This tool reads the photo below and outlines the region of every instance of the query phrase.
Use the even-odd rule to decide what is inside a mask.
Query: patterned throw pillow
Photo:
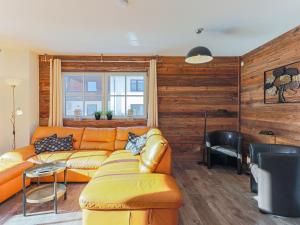
[[[126,150],[130,150],[133,155],[138,155],[142,150],[146,143],[147,137],[147,135],[145,134],[141,136],[136,135],[133,133],[129,132],[128,137],[128,141],[125,148]]]
[[[65,150],[63,151],[73,150],[73,136],[71,133],[71,135],[64,137],[57,137],[52,140],[51,141],[48,145],[47,148],[47,150],[52,152],[56,151],[60,151]]]
[[[53,134],[55,135],[51,135],[51,136],[40,139],[34,142],[34,145],[36,154],[39,154],[48,150],[49,144],[53,142],[53,140],[57,138],[57,134]]]

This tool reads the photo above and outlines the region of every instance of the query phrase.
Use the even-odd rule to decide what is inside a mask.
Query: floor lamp
[[[16,110],[15,99],[15,88],[21,84],[21,80],[19,79],[6,79],[6,83],[12,88],[12,111],[10,117],[10,121],[12,125],[13,133],[13,142],[12,147],[15,151],[16,147],[16,116],[21,116],[23,113],[19,106]]]

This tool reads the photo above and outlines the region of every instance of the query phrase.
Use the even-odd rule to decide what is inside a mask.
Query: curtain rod
[[[62,59],[61,62],[92,62],[109,63],[119,63],[117,62],[122,63],[150,63],[150,60],[146,60],[142,61],[143,60],[138,61],[130,60],[132,61],[128,60],[72,60]]]
[[[46,62],[51,60],[49,59],[61,59],[61,61],[64,62],[91,62],[108,63],[150,63],[151,59],[149,60],[107,60],[103,59],[103,55],[99,56],[102,57],[98,60],[78,59],[62,59],[59,56],[53,57],[48,58],[46,54],[45,54],[43,58],[41,58],[41,61]],[[162,61],[160,60],[158,55],[152,58],[155,59],[156,59],[157,63],[161,63]]]

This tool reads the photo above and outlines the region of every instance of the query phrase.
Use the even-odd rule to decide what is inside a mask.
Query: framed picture
[[[300,103],[300,73],[299,75],[300,67],[300,62],[296,62],[291,64],[274,69],[269,70],[264,73],[264,104],[290,103]]]

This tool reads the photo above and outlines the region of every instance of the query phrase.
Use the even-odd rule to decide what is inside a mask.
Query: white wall
[[[12,109],[12,89],[5,82],[5,78],[18,78],[22,80],[22,83],[16,89],[15,95],[16,97],[16,106],[21,108],[24,114],[16,119],[16,141],[17,147],[28,145],[32,133],[38,124],[39,120],[39,107],[38,98],[39,94],[38,89],[39,89],[38,80],[38,55],[28,50],[21,50],[3,49],[0,53],[0,154],[11,149],[12,143],[12,127],[9,119]]]

